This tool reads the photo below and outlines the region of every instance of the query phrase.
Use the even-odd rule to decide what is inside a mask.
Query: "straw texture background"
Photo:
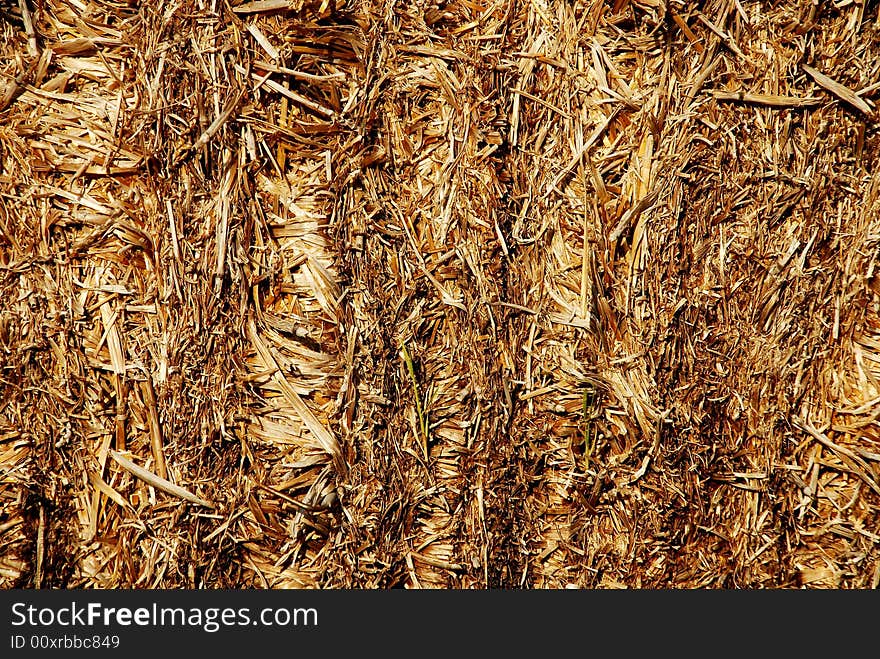
[[[876,271],[880,230],[880,146],[874,100],[880,91],[880,10],[875,2],[452,0],[448,3],[322,0],[181,0],[140,4],[123,0],[5,0],[0,7],[0,582],[3,588],[875,588],[880,578],[880,280]]]

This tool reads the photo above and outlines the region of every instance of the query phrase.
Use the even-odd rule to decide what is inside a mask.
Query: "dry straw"
[[[421,4],[335,1],[126,3],[109,0],[21,0],[0,6],[0,580],[4,587],[526,588],[864,588],[880,582],[880,285],[876,271],[880,216],[875,96],[880,84],[880,14],[873,3],[498,0]]]

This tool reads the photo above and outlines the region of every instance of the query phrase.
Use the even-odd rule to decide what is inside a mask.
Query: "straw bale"
[[[400,3],[322,1],[119,3],[108,0],[22,0],[0,8],[0,578],[3,587],[171,588],[874,588],[880,580],[880,285],[876,271],[880,218],[876,113],[880,12],[870,3],[502,0]]]

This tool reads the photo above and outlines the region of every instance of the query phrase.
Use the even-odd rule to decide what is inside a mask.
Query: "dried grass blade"
[[[324,450],[332,456],[336,461],[341,461],[341,452],[337,439],[317,418],[283,375],[268,347],[259,335],[253,320],[251,320],[248,327],[251,340],[264,363],[272,370],[272,378],[278,385],[288,403],[300,417]]]
[[[821,103],[821,99],[814,97],[798,97],[742,92],[728,92],[721,90],[711,90],[710,93],[716,101],[736,102],[740,102],[778,108],[801,107],[810,107],[815,106]]]
[[[261,76],[255,73],[250,73],[251,77],[257,82],[254,91],[261,86],[265,86],[275,92],[311,110],[316,113],[332,118],[337,114],[331,109],[317,103],[306,97],[296,93],[271,79],[267,75]],[[235,70],[244,75],[247,75],[247,70],[236,63]]]
[[[34,27],[31,13],[28,6],[27,0],[19,0],[19,6],[25,31],[28,38],[28,47],[29,55],[36,58],[40,53],[39,47],[36,34]]]
[[[89,474],[89,479],[94,488],[106,496],[115,503],[121,507],[130,510],[132,507],[130,503],[118,492],[108,484],[96,473],[93,472]]]
[[[637,202],[635,206],[626,211],[612,231],[609,237],[609,242],[614,243],[624,234],[633,221],[639,218],[641,214],[651,207],[658,199],[660,190],[655,189]]]
[[[615,109],[604,121],[595,128],[583,145],[556,176],[547,188],[544,194],[546,198],[553,190],[557,189],[559,184],[568,176],[582,158],[586,155],[596,142],[602,135],[619,113],[619,109]]]
[[[242,4],[232,8],[233,12],[240,14],[256,13],[289,10],[294,10],[302,7],[302,2],[298,0],[256,0]]]
[[[854,452],[847,448],[837,444],[831,440],[823,433],[813,427],[807,422],[796,416],[792,416],[793,425],[806,433],[821,444],[835,453],[849,467],[851,471],[865,482],[875,493],[880,494],[880,487],[874,479],[868,474],[873,474],[872,468]]]
[[[212,123],[193,144],[191,148],[194,151],[206,145],[211,139],[228,120],[237,107],[243,95],[243,91],[239,91],[228,105]]]
[[[193,494],[187,490],[161,477],[138,465],[124,457],[117,451],[111,450],[110,455],[120,466],[149,485],[168,494],[211,509],[215,508],[214,504]]]
[[[812,67],[802,63],[803,70],[811,76],[815,82],[835,96],[849,104],[863,113],[868,114],[872,112],[873,108],[871,104],[860,97],[850,89]]]
[[[159,420],[155,392],[152,381],[152,377],[148,372],[146,380],[140,383],[140,388],[146,405],[149,425],[151,450],[159,477],[167,479],[167,471],[164,450],[164,444],[161,426]]]

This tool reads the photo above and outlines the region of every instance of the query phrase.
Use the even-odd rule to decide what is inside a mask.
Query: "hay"
[[[239,588],[877,587],[880,576],[880,426],[880,287],[875,269],[880,228],[876,117],[879,10],[866,3],[810,3],[508,0],[415,5],[263,0],[232,5],[196,0],[152,7],[100,0],[22,0],[0,7],[3,59],[0,83],[0,565],[2,587]]]

